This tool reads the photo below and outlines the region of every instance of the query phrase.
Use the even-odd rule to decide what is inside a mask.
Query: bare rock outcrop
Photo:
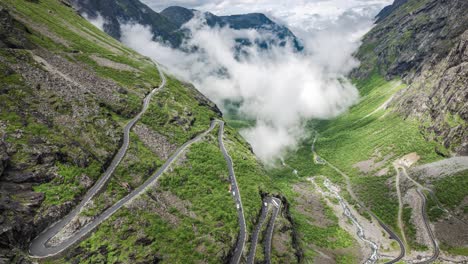
[[[396,0],[393,5],[386,9],[378,17],[378,24],[364,37],[362,46],[356,55],[361,62],[360,67],[353,71],[351,77],[358,79],[364,79],[377,72],[388,79],[400,78],[409,86],[397,94],[390,103],[391,107],[405,118],[412,118],[420,121],[422,130],[427,139],[437,141],[445,147],[434,150],[444,156],[456,155],[468,155],[468,51],[467,47],[468,37],[468,17],[465,12],[468,8],[468,2],[464,0],[443,1],[435,0],[423,1],[409,0]]]

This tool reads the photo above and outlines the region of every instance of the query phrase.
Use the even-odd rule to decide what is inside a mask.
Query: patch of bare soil
[[[374,175],[379,177],[382,176],[387,175],[389,172],[389,168],[387,167],[388,168],[384,168],[375,173]]]
[[[439,241],[444,244],[454,247],[468,247],[468,230],[467,225],[450,217],[449,219],[443,219],[438,221],[433,224],[435,228],[435,234]]]
[[[91,58],[100,66],[106,67],[118,70],[138,72],[139,70],[126,64],[119,63],[108,59],[107,58],[103,58],[96,55],[92,55]]]
[[[377,244],[379,250],[378,254],[384,254],[388,256],[397,256],[399,252],[392,246],[392,241],[387,237],[385,232],[376,221],[370,221],[361,215],[353,207],[348,205],[350,211],[360,225],[361,225],[367,239]],[[326,191],[321,189],[315,182],[314,178],[309,178],[309,179],[316,189],[324,198],[328,206],[332,208],[336,216],[338,216],[340,228],[342,228],[352,235],[359,244],[360,248],[359,249],[355,249],[351,252],[360,252],[358,259],[364,263],[371,254],[371,250],[368,244],[361,240],[356,233],[356,228],[344,215],[343,207],[340,204],[333,202],[333,196]]]
[[[139,123],[134,127],[134,131],[148,148],[153,151],[157,156],[163,160],[167,160],[172,153],[176,150],[177,146],[170,143],[168,139],[164,136],[150,129],[146,125]]]
[[[409,205],[412,209],[411,222],[414,226],[416,230],[416,238],[415,236],[416,241],[415,242],[421,245],[425,245],[429,248],[431,248],[432,243],[425,227],[424,220],[422,214],[422,209],[421,211],[422,203],[421,198],[418,194],[414,188],[409,190],[408,190],[404,196],[403,201],[404,203]]]
[[[158,183],[156,186],[148,191],[145,195],[132,200],[129,204],[125,205],[131,210],[141,210],[142,207],[147,211],[152,212],[158,215],[163,219],[167,221],[170,225],[176,226],[180,223],[180,219],[178,218],[176,214],[171,213],[172,210],[176,210],[181,214],[191,218],[197,218],[196,214],[190,210],[192,204],[188,201],[183,200],[178,197],[170,192],[166,191],[162,191],[158,190]]]
[[[378,149],[376,150],[375,150],[372,156],[369,160],[360,161],[353,165],[353,169],[354,168],[360,169],[358,170],[363,173],[368,174],[372,172],[377,171],[374,175],[377,176],[382,176],[387,174],[389,170],[389,169],[384,167],[388,162],[394,155],[393,153],[388,154],[384,156]]]
[[[274,227],[274,233],[272,241],[272,254],[276,255],[276,259],[278,259],[280,263],[293,263],[297,262],[296,256],[294,255],[295,249],[293,248],[292,235],[293,228],[290,222],[285,218],[283,210],[281,210],[281,213],[277,216]]]
[[[53,41],[58,44],[60,44],[68,48],[70,47],[70,43],[66,40],[51,32],[45,25],[39,24],[32,22],[29,18],[23,17],[19,15],[15,12],[13,12],[13,15],[15,19],[16,19],[38,33],[49,38]]]
[[[314,192],[310,185],[306,183],[299,183],[293,186],[293,191],[299,195],[295,200],[296,203],[295,208],[298,212],[306,216],[310,219],[313,219],[311,223],[312,224],[319,227],[326,227],[334,223],[326,217],[325,213],[325,209],[321,201],[322,197],[318,193]]]
[[[410,153],[404,156],[399,159],[399,164],[407,167],[411,167],[411,166],[419,161],[420,157],[416,152],[412,152],[414,153]]]

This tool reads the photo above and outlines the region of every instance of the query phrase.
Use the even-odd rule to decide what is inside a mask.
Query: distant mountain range
[[[81,14],[85,14],[90,18],[97,18],[100,14],[105,20],[104,31],[116,39],[120,39],[122,33],[120,27],[121,24],[131,22],[141,24],[150,27],[155,39],[161,41],[165,42],[176,48],[180,47],[184,40],[190,38],[190,34],[181,27],[194,17],[196,13],[201,11],[177,6],[168,7],[159,13],[137,0],[100,0],[96,1],[86,0],[72,0],[72,4]],[[297,37],[285,26],[277,24],[262,13],[255,13],[226,16],[217,16],[208,12],[204,13],[209,27],[229,27],[235,29],[254,29],[260,32],[272,33],[272,37],[267,40],[255,44],[263,48],[267,48],[273,46],[286,46],[289,40],[294,49],[299,51],[303,49]],[[242,39],[237,39],[238,43],[245,45],[253,45],[248,40]]]

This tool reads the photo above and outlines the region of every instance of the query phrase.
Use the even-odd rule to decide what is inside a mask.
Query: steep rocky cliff
[[[374,74],[384,75],[387,79],[400,78],[410,85],[394,98],[391,104],[396,106],[396,110],[404,116],[416,118],[422,123],[421,127],[427,139],[441,142],[452,154],[468,155],[468,136],[467,132],[468,112],[468,52],[467,48],[468,34],[468,2],[463,0],[444,1],[436,0],[413,0],[405,1],[397,0],[393,5],[385,9],[379,14],[377,25],[364,37],[362,45],[356,56],[362,61],[360,68],[352,73],[353,78],[364,79]],[[441,150],[437,150],[443,155],[451,155]]]
[[[100,15],[104,21],[104,31],[116,39],[120,39],[122,33],[120,27],[121,23],[136,23],[150,27],[151,31],[155,37],[174,46],[180,45],[182,38],[181,34],[177,32],[178,28],[163,16],[154,11],[144,4],[136,0],[97,0],[71,0],[72,4],[80,14],[85,14],[91,19],[97,19]]]
[[[125,47],[81,18],[65,1],[22,1],[11,0],[0,2],[0,263],[21,263],[28,260],[27,254],[30,241],[47,227],[64,216],[74,207],[107,167],[122,143],[122,127],[141,110],[143,98],[152,90],[160,85],[161,79],[157,69],[152,61]],[[137,187],[157,169],[176,147],[208,128],[212,118],[221,118],[221,114],[215,105],[190,85],[169,77],[168,84],[152,101],[147,112],[132,133],[131,145],[132,153],[125,157],[115,177],[127,178],[118,183],[119,195],[125,195],[129,190]],[[229,252],[229,243],[225,243],[224,251]]]
[[[136,23],[147,26],[150,28],[155,40],[169,44],[173,47],[179,47],[185,39],[190,38],[190,34],[180,27],[194,17],[196,13],[202,14],[198,11],[178,6],[172,6],[167,8],[160,13],[154,11],[144,4],[137,0],[120,0],[116,1],[102,0],[93,1],[87,0],[72,0],[73,5],[80,14],[86,15],[91,19],[97,19],[100,15],[104,20],[104,31],[115,38],[120,39],[122,33],[120,25],[124,23]],[[273,21],[263,14],[257,13],[227,16],[217,16],[211,13],[207,12],[203,13],[206,18],[208,26],[213,27],[230,27],[236,29],[253,29],[272,34],[272,39],[257,44],[263,48],[267,48],[270,45],[279,45],[284,46],[290,40],[295,50],[303,50],[300,42],[292,32],[288,28]],[[239,40],[240,45],[252,45],[244,40]]]
[[[244,29],[254,29],[260,32],[272,33],[274,37],[267,42],[259,43],[260,46],[266,48],[271,45],[285,46],[289,41],[297,51],[302,50],[303,48],[296,36],[284,25],[280,25],[270,19],[265,15],[261,13],[252,13],[239,15],[217,16],[209,12],[202,13],[196,10],[193,10],[178,6],[170,6],[159,13],[164,16],[176,26],[180,27],[194,17],[197,12],[204,15],[204,16],[209,27],[229,27],[237,30]],[[241,43],[246,43],[247,40],[242,40]]]
[[[222,119],[222,114],[216,105],[192,86],[165,73],[167,82],[161,87],[162,77],[154,61],[126,47],[85,20],[67,0],[5,0],[0,2],[0,263],[30,263],[29,249],[34,238],[73,210],[109,167],[115,168],[108,179],[73,219],[50,243],[75,235],[86,225],[102,216],[102,212],[141,187],[161,168],[166,168],[156,183],[139,192],[133,199],[79,242],[69,248],[49,263],[151,263],[162,261],[169,263],[184,263],[188,259],[198,262],[218,263],[227,261],[232,254],[239,232],[236,204],[231,193],[227,191],[230,184],[228,169],[218,144],[218,126],[214,126],[212,131],[189,147],[178,149],[208,129],[214,119]],[[251,229],[262,204],[260,194],[269,191],[269,180],[263,167],[251,152],[251,148],[236,131],[226,125],[223,139],[235,166],[237,183],[246,202],[243,207],[247,229]],[[124,142],[124,129],[142,109],[144,99],[153,91],[148,107],[128,134],[128,147],[123,155],[116,155]],[[181,150],[169,167],[162,166],[177,150]],[[123,157],[117,162],[114,157]]]

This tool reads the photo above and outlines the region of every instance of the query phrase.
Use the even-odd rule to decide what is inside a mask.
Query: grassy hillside
[[[436,143],[426,141],[423,135],[420,131],[416,120],[404,119],[392,111],[392,105],[387,103],[393,96],[406,86],[399,80],[387,81],[375,73],[371,78],[355,83],[361,94],[361,101],[345,113],[333,120],[313,121],[309,124],[309,137],[303,141],[298,150],[289,154],[285,160],[287,167],[280,166],[272,171],[274,181],[285,195],[292,201],[292,213],[304,250],[305,258],[311,260],[318,256],[317,249],[328,250],[340,248],[349,248],[354,244],[353,239],[337,225],[337,219],[331,212],[326,214],[334,224],[324,228],[315,220],[319,215],[308,213],[302,209],[312,206],[305,203],[297,189],[296,184],[303,185],[307,177],[323,175],[343,187],[342,191],[346,193],[344,177],[327,165],[322,165],[314,163],[314,155],[311,149],[316,133],[318,133],[315,150],[318,155],[339,169],[350,177],[353,189],[359,199],[375,213],[382,220],[398,232],[397,219],[398,204],[394,182],[396,173],[392,165],[395,160],[407,154],[414,152],[421,156],[419,164],[427,163],[441,159],[435,150],[444,148]],[[374,166],[363,172],[356,166],[359,162],[364,161],[374,159],[368,163]],[[337,254],[335,260],[353,264],[353,257],[349,255],[343,255]],[[293,168],[299,172],[297,176],[292,173]],[[347,200],[353,203],[352,198],[347,194]]]
[[[61,218],[75,206],[84,194],[102,174],[121,144],[123,126],[141,110],[143,97],[162,82],[153,61],[127,48],[83,19],[64,1],[49,0],[33,1],[7,0],[0,3],[2,20],[0,51],[1,106],[0,111],[0,176],[2,207],[1,211],[0,258],[15,262],[26,259],[29,241],[50,224]],[[162,178],[153,198],[149,194],[138,200],[141,204],[121,210],[93,235],[58,262],[72,262],[78,259],[87,259],[91,263],[102,261],[113,262],[152,261],[155,256],[168,263],[179,262],[190,257],[195,261],[219,262],[227,257],[237,237],[238,229],[236,209],[228,188],[226,163],[219,151],[213,132],[208,141],[194,145],[175,169]],[[83,219],[89,219],[137,187],[157,169],[177,147],[208,128],[212,118],[221,118],[217,107],[190,85],[169,76],[167,86],[155,94],[146,113],[131,133],[129,150],[104,190],[82,214]],[[270,189],[270,178],[251,152],[247,143],[233,129],[227,128],[226,143],[232,153],[242,197],[245,202],[247,225],[251,228],[261,205],[261,193]],[[151,199],[160,195],[169,201],[165,208]],[[145,209],[146,204],[153,204],[153,212]],[[173,200],[179,202],[179,207],[170,206]]]
[[[111,263],[122,262],[126,263],[135,262],[151,262],[157,259],[163,263],[181,263],[189,259],[195,262],[218,263],[224,261],[230,249],[235,243],[235,239],[239,229],[235,205],[228,190],[229,183],[226,164],[217,144],[217,131],[213,131],[204,141],[193,145],[173,167],[170,171],[164,174],[155,187],[150,188],[148,192],[124,208],[103,225],[88,239],[83,242],[57,263],[71,262],[80,259],[86,263],[106,262]]]

